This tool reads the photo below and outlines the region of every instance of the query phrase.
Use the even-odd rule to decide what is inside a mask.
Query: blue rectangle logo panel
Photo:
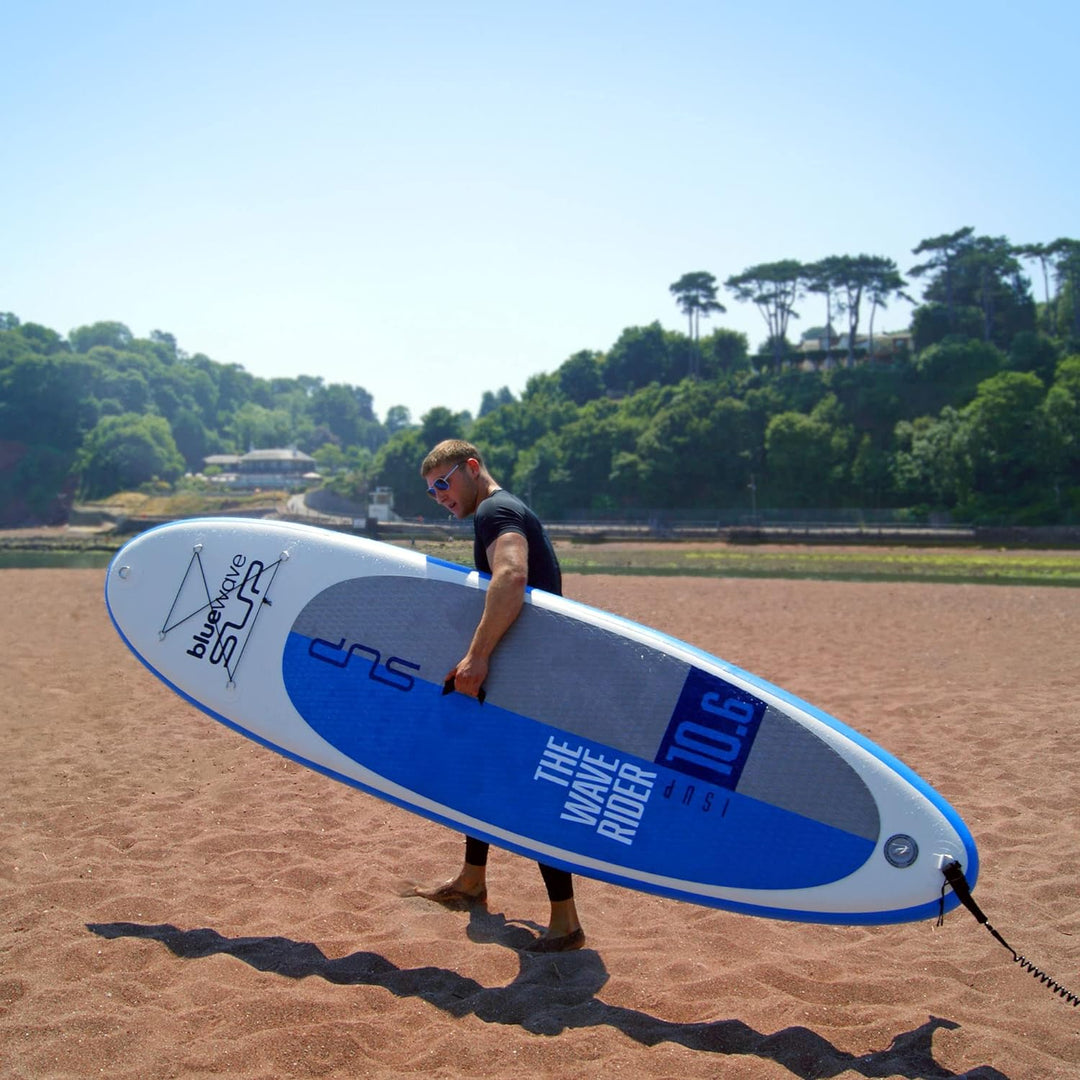
[[[655,760],[656,763],[730,790],[736,789],[766,709],[766,704],[746,691],[700,669],[691,667]]]

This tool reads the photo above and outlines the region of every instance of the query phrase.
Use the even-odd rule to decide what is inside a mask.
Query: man
[[[431,496],[458,520],[474,516],[474,561],[477,569],[491,575],[481,616],[467,651],[447,675],[457,692],[477,698],[485,681],[497,646],[523,609],[526,585],[561,594],[561,572],[555,553],[539,519],[522,501],[500,487],[489,473],[476,446],[461,440],[446,440],[436,445],[423,461],[420,470]],[[552,909],[547,932],[528,946],[529,951],[545,953],[581,949],[586,941],[575,907],[571,874],[539,863]],[[488,843],[467,836],[464,865],[455,878],[431,890],[416,889],[418,895],[444,904],[479,903],[487,899],[486,870]]]

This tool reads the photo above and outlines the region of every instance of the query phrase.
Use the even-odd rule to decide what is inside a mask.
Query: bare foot
[[[584,940],[576,908],[574,898],[561,901],[552,901],[550,905],[550,916],[547,931],[543,937],[553,939],[570,938],[577,934],[581,934],[581,940]]]
[[[425,889],[418,886],[414,889],[414,894],[422,898],[450,907],[459,909],[486,902],[487,896],[486,887],[481,886],[478,891],[474,891],[460,884],[456,878],[432,889]]]
[[[579,928],[565,935],[544,935],[525,947],[525,951],[532,953],[541,954],[561,952],[578,950],[584,948],[586,939],[583,930]]]

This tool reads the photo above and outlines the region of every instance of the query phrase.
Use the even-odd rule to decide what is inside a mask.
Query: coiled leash
[[[954,861],[941,868],[945,878],[941,893],[941,912],[939,916],[938,925],[942,924],[944,916],[944,899],[946,886],[950,886],[960,901],[974,916],[978,922],[986,927],[995,939],[1011,953],[1013,960],[1040,982],[1072,1006],[1080,1006],[1080,997],[1066,989],[1013,949],[990,923],[973,898],[959,862]]]

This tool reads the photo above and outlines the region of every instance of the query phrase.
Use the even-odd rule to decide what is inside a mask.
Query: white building
[[[204,467],[221,469],[220,473],[211,477],[212,481],[232,488],[250,490],[258,488],[290,490],[317,482],[321,479],[314,459],[294,448],[252,450],[243,455],[211,455],[204,459]]]

